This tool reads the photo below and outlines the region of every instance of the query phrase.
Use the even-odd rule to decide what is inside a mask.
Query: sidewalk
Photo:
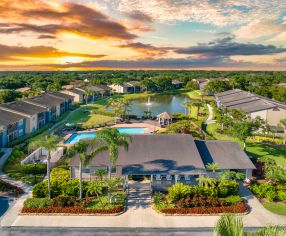
[[[107,227],[112,228],[117,227],[146,228],[193,228],[214,227],[220,216],[165,216],[154,211],[149,204],[145,204],[138,202],[134,202],[134,204],[130,204],[126,212],[118,216],[39,216],[35,216],[17,215],[21,208],[21,205],[24,200],[24,195],[13,207],[4,218],[1,223],[2,225],[7,227],[11,226],[54,227],[93,227],[102,228]],[[286,216],[282,216],[276,215],[266,210],[260,203],[255,196],[252,195],[245,187],[241,186],[240,192],[245,199],[248,200],[251,210],[249,214],[242,216],[245,227],[261,227],[271,225],[286,225]]]

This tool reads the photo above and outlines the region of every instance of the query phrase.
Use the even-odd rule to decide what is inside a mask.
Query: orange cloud
[[[0,61],[17,60],[21,60],[20,58],[26,57],[37,58],[49,58],[70,57],[75,57],[92,58],[92,59],[105,57],[105,55],[97,55],[89,54],[77,53],[73,53],[62,51],[59,50],[53,47],[41,46],[26,47],[22,46],[12,46],[4,45],[0,44]]]

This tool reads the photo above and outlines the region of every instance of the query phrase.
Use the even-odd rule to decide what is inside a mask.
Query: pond
[[[129,113],[133,115],[137,115],[138,117],[142,117],[146,111],[151,112],[151,116],[155,116],[163,112],[167,112],[171,114],[176,113],[181,113],[185,114],[189,113],[187,108],[183,106],[183,103],[188,101],[190,100],[188,96],[186,95],[180,94],[176,94],[178,95],[157,95],[151,96],[147,98],[132,100],[131,102],[130,111]]]

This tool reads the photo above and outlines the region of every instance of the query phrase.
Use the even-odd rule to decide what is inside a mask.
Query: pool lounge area
[[[80,132],[74,133],[65,140],[64,144],[74,144],[78,142],[83,139],[91,139],[96,137],[96,131],[83,131],[85,132]],[[146,127],[116,127],[119,132],[123,134],[128,134],[132,135],[141,134],[149,134],[151,133],[149,129]]]

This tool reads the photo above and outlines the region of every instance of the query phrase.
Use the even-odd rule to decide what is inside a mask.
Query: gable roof
[[[246,112],[253,112],[265,110],[272,109],[276,107],[278,107],[272,103],[269,102],[265,100],[260,99],[258,100],[250,101],[246,103],[243,103],[230,106],[227,106],[227,108],[234,109],[240,109]]]
[[[157,118],[166,119],[172,119],[173,118],[172,115],[168,114],[170,113],[164,112],[159,114],[158,113]]]
[[[0,126],[5,126],[16,123],[17,122],[20,120],[25,118],[25,116],[18,114],[13,113],[5,110],[0,110]]]
[[[255,167],[245,152],[241,148],[238,143],[234,142],[225,141],[219,140],[196,140],[195,142],[202,159],[205,165],[209,163],[217,163],[220,167],[220,169],[255,169]]]
[[[50,95],[58,98],[62,98],[66,100],[69,100],[74,98],[74,96],[59,92],[49,92],[51,93],[47,93]]]
[[[16,101],[8,103],[2,104],[0,105],[0,109],[3,110],[8,110],[13,113],[17,113],[21,115],[26,115],[30,116],[46,111],[47,109],[41,106],[36,105],[25,102],[25,100],[21,101]]]
[[[154,135],[132,135],[132,141],[127,152],[124,148],[120,148],[117,163],[117,165],[122,166],[123,175],[130,174],[196,174],[205,173],[205,168],[192,136],[191,135],[167,134],[158,134]],[[90,161],[90,166],[106,166],[108,163],[108,152],[106,151],[100,153]],[[79,166],[79,157],[77,153],[70,161],[69,166]]]

